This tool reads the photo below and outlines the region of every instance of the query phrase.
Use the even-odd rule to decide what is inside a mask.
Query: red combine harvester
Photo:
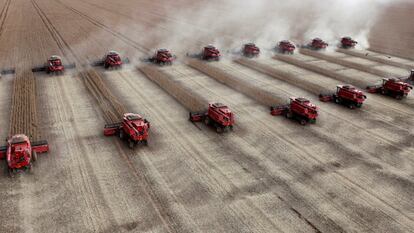
[[[319,98],[322,102],[326,102],[333,101],[336,103],[345,105],[352,109],[356,108],[360,108],[367,97],[365,96],[363,92],[350,85],[339,85],[338,84],[336,93],[332,94],[321,94],[320,93]]]
[[[204,60],[210,61],[212,60],[219,61],[221,56],[220,52],[216,47],[212,45],[209,45],[205,47],[204,48],[201,55],[201,59]]]
[[[350,48],[354,48],[358,43],[358,42],[354,40],[350,37],[343,37],[341,40],[341,47],[346,49]]]
[[[407,96],[413,88],[410,84],[399,79],[396,79],[392,78],[388,79],[384,78],[382,83],[381,85],[369,86],[367,88],[368,92],[371,93],[380,93],[384,95],[388,95],[393,97],[397,99],[401,99]]]
[[[104,57],[99,61],[94,62],[90,65],[95,66],[102,66],[106,69],[112,69],[112,68],[116,69],[121,68],[123,64],[125,64],[129,63],[129,59],[127,58],[126,57],[123,61],[121,58],[121,57],[118,52],[114,51],[108,51],[110,52],[106,53]]]
[[[32,170],[32,163],[37,160],[37,154],[40,153],[48,152],[49,149],[47,141],[40,141],[31,143],[28,137],[22,134],[18,134],[13,136],[7,140],[7,145],[0,147],[0,159],[6,159],[9,175],[13,177],[18,171]]]
[[[244,45],[243,48],[242,52],[244,56],[251,58],[252,57],[258,57],[260,53],[260,48],[258,47],[253,43],[248,43]]]
[[[315,38],[306,46],[309,48],[315,50],[322,50],[327,48],[328,47],[328,43],[327,43],[321,39],[319,38]]]
[[[234,115],[228,107],[220,103],[215,103],[213,104],[209,104],[208,110],[201,112],[190,112],[189,119],[192,122],[199,122],[204,121],[205,124],[208,125],[214,126],[216,128],[216,132],[221,133],[227,131],[228,129],[232,130],[235,122],[234,117]]]
[[[33,72],[44,72],[44,70],[47,74],[51,73],[56,74],[62,74],[65,70],[66,69],[71,69],[76,67],[77,66],[73,63],[68,65],[63,65],[62,60],[59,56],[53,55],[47,61],[45,65],[33,68],[32,71]]]
[[[285,54],[285,53],[289,54],[293,54],[296,48],[296,46],[291,42],[287,40],[282,40],[284,41],[280,41],[276,48],[279,53],[281,53]]]
[[[130,148],[132,149],[136,144],[141,143],[147,145],[149,135],[150,123],[145,119],[140,116],[140,115],[132,113],[125,113],[123,117],[123,121],[121,122],[110,124],[105,125],[104,130],[104,135],[107,136],[119,135],[120,140],[127,140]]]
[[[318,111],[316,106],[309,101],[308,99],[304,98],[298,98],[292,97],[289,104],[285,105],[278,106],[274,106],[270,107],[271,113],[271,115],[275,116],[280,115],[284,115],[288,118],[291,119],[295,119],[299,121],[301,125],[305,125],[308,123],[315,123],[318,115]]]
[[[150,62],[161,65],[161,66],[166,65],[172,65],[173,62],[176,58],[176,56],[172,55],[170,51],[166,49],[160,49],[155,52],[154,56],[148,59]]]

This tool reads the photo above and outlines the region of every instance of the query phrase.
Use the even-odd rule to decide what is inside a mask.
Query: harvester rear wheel
[[[148,146],[148,141],[147,140],[143,140],[143,144],[146,146]]]
[[[9,168],[8,169],[8,173],[11,178],[15,177],[14,176],[14,171],[13,170],[15,169]]]
[[[132,140],[129,140],[129,148],[132,149],[134,148],[135,144],[136,143]]]
[[[119,133],[119,137],[122,141],[124,138],[124,131],[121,129]]]
[[[293,116],[292,112],[288,111],[285,116],[287,117],[285,118],[291,119]]]
[[[398,94],[398,96],[397,94],[395,98],[398,100],[399,100],[403,99],[403,95]]]
[[[219,133],[223,133],[224,130],[223,127],[219,126],[216,127],[216,132]]]
[[[34,151],[33,150],[32,155],[33,162],[36,162],[37,160],[37,153],[38,152]]]
[[[307,123],[306,119],[300,119],[300,124],[302,125],[306,125]]]

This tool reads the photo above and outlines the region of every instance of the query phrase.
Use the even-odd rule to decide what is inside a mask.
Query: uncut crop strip
[[[103,80],[101,76],[97,71],[91,69],[80,73],[81,77],[82,77],[86,87],[88,90],[98,103],[100,107],[104,114],[104,117],[107,123],[112,123],[119,122],[127,111],[124,105],[122,105],[112,93],[106,85]]]
[[[374,67],[369,67],[365,65],[355,62],[349,61],[326,54],[320,52],[312,51],[308,49],[301,49],[299,53],[310,56],[324,60],[350,68],[359,70],[365,72],[380,76],[381,77],[385,77],[385,78],[390,76],[399,76],[396,74],[394,74],[383,71],[378,69]]]
[[[358,76],[353,76],[344,74],[310,63],[305,62],[292,56],[280,55],[276,55],[275,54],[274,59],[279,60],[298,67],[317,73],[331,78],[340,81],[344,83],[348,83],[358,87],[361,88],[365,89],[367,86],[372,85],[379,81],[381,81],[381,78],[376,79],[378,80],[373,80],[363,79]]]
[[[260,103],[266,106],[280,105],[285,103],[287,98],[268,91],[264,89],[258,87],[253,83],[248,82],[229,73],[219,68],[214,67],[198,60],[193,59],[188,62],[189,66],[213,78],[219,82],[224,84],[254,99]]]
[[[201,111],[205,110],[208,104],[208,101],[199,95],[195,93],[190,89],[185,87],[168,74],[153,66],[149,65],[147,66],[139,67],[139,69],[145,76],[158,85],[177,100],[185,107],[189,110],[193,112]]]
[[[318,95],[321,93],[332,92],[330,88],[314,82],[308,81],[301,77],[291,73],[285,71],[279,70],[267,65],[259,63],[259,62],[242,58],[234,61],[244,66],[260,72],[269,76],[280,80],[307,91],[316,95]]]
[[[24,134],[28,136],[32,140],[38,140],[39,138],[37,127],[38,120],[37,115],[36,90],[36,86],[35,79],[33,75],[30,71],[26,71],[21,73],[16,74],[15,78],[13,82],[12,98],[10,122],[9,135],[10,136],[17,134]]]
[[[387,59],[381,57],[375,56],[368,54],[371,52],[367,51],[364,53],[361,51],[358,52],[353,50],[347,49],[339,48],[335,51],[342,53],[353,56],[358,57],[369,60],[387,65],[389,65],[402,68],[405,69],[414,69],[414,65],[406,64]]]

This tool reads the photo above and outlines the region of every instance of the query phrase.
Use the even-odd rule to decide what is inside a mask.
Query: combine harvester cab
[[[329,45],[328,43],[319,38],[314,38],[306,47],[311,49],[314,50],[325,50]]]
[[[362,91],[361,91],[354,87],[350,85],[338,85],[337,88],[336,92],[333,94],[320,94],[319,97],[320,101],[324,102],[328,102],[332,101],[338,104],[342,104],[349,107],[351,109],[359,108],[362,107],[363,103],[366,99],[367,98]]]
[[[192,122],[199,122],[203,121],[208,126],[212,126],[216,128],[216,132],[219,133],[225,132],[233,129],[234,123],[235,123],[234,114],[227,106],[220,103],[209,104],[208,110],[200,112],[190,112],[189,119]]]
[[[399,79],[389,78],[391,79],[384,78],[382,84],[380,85],[368,86],[367,89],[369,93],[382,93],[380,94],[391,96],[399,100],[400,100],[407,96],[413,88],[410,84]]]
[[[294,54],[296,47],[293,43],[287,40],[282,40],[284,41],[280,41],[276,47],[277,52],[284,54]]]
[[[301,125],[305,125],[308,123],[315,123],[318,116],[318,110],[316,105],[312,104],[308,99],[304,98],[300,98],[292,97],[289,104],[285,105],[274,106],[270,107],[271,115],[275,116],[282,115],[289,119],[294,119],[298,121]]]
[[[144,145],[148,144],[149,131],[150,127],[150,122],[140,116],[140,115],[132,113],[126,113],[123,117],[123,121],[121,122],[110,124],[105,125],[104,130],[104,135],[109,136],[118,135],[121,140],[127,140],[130,148],[133,149],[135,145],[139,143],[143,143]]]
[[[202,52],[201,59],[203,60],[210,61],[214,60],[215,61],[219,61],[221,57],[221,53],[220,52],[216,47],[212,45],[205,46]]]
[[[7,140],[7,145],[0,147],[0,159],[6,159],[8,171],[10,176],[12,177],[20,171],[32,170],[32,165],[37,159],[37,154],[48,152],[49,150],[48,141],[39,141],[31,143],[28,137],[22,134],[18,134],[13,136]]]
[[[32,69],[32,72],[45,72],[48,74],[62,74],[64,73],[66,69],[72,69],[76,67],[75,63],[70,64],[66,65],[63,65],[62,60],[59,56],[53,55],[47,61],[45,65],[36,67]]]
[[[244,45],[242,50],[242,54],[246,57],[250,58],[257,57],[260,55],[260,48],[253,43],[248,43]]]
[[[102,59],[98,61],[93,62],[91,65],[95,67],[98,66],[102,66],[106,69],[115,69],[122,68],[123,64],[127,64],[131,62],[130,61],[128,58],[122,59],[119,53],[115,51],[108,51],[110,52],[106,53]]]
[[[152,57],[146,60],[147,61],[152,63],[157,64],[161,66],[168,65],[172,65],[174,61],[175,59],[176,61],[176,56],[172,54],[169,50],[165,49],[158,49]]]
[[[354,48],[358,43],[358,42],[354,40],[350,37],[343,37],[341,40],[341,47],[345,49]]]

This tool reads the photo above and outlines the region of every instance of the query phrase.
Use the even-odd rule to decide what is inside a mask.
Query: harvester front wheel
[[[143,140],[143,144],[146,146],[148,146],[148,141],[147,140]]]
[[[211,122],[209,117],[207,115],[204,120],[204,122],[206,125],[210,125]]]
[[[34,151],[33,150],[32,155],[33,162],[36,162],[37,160],[37,153],[38,152]]]

